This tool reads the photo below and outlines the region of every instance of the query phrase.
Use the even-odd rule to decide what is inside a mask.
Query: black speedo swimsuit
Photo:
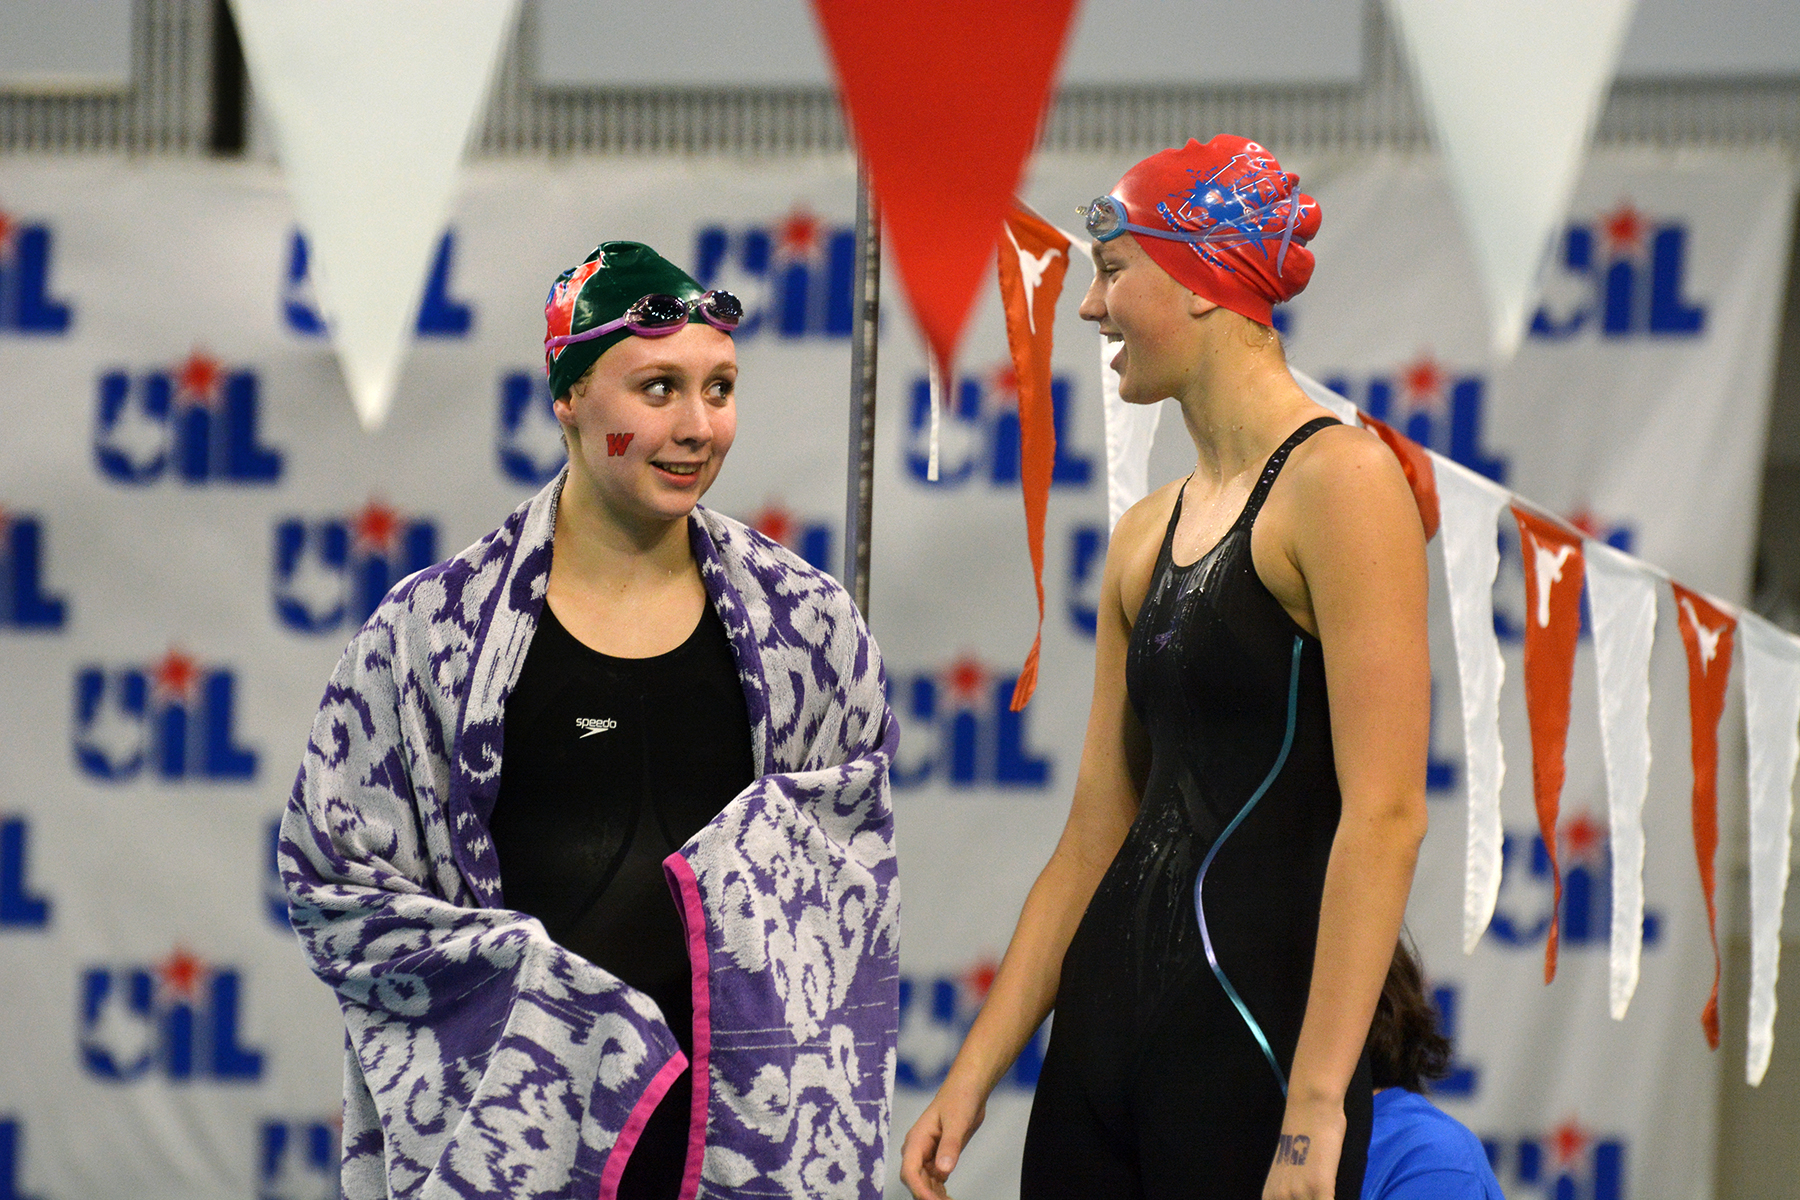
[[[723,625],[709,603],[692,635],[675,651],[636,660],[597,653],[571,636],[546,604],[518,680],[506,703],[501,783],[490,827],[500,863],[504,904],[540,919],[552,939],[655,999],[685,1053],[692,1057],[691,971],[680,919],[661,865],[754,779],[749,717],[732,649]],[[680,1188],[688,1145],[692,1078],[684,1072],[660,1102],[629,1159],[619,1192],[621,1200],[673,1200]]]
[[[1176,566],[1170,553],[1182,502],[1176,504],[1127,652],[1127,692],[1151,744],[1151,764],[1138,816],[1092,899],[1064,960],[1054,1022],[1025,1145],[1022,1197],[1257,1199],[1274,1159],[1285,1105],[1285,1086],[1307,1001],[1326,866],[1340,811],[1320,643],[1298,627],[1260,581],[1251,558],[1251,532],[1257,515],[1292,448],[1335,420],[1321,417],[1302,426],[1272,454],[1238,519],[1215,547],[1191,565]],[[1346,1093],[1347,1134],[1335,1194],[1353,1200],[1360,1195],[1372,1115],[1372,1089],[1365,1055]]]

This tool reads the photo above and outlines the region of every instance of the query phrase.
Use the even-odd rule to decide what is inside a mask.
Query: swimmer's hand
[[[901,1178],[916,1200],[950,1200],[946,1187],[948,1177],[954,1169],[964,1148],[985,1117],[985,1094],[958,1087],[953,1080],[947,1080],[908,1133],[902,1148]]]
[[[1346,1129],[1346,1119],[1341,1105],[1303,1106],[1290,1100],[1272,1165],[1262,1194],[1263,1200],[1333,1200],[1338,1166]]]

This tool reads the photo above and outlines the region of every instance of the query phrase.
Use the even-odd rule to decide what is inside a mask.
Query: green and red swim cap
[[[1299,176],[1283,171],[1273,154],[1257,143],[1232,135],[1220,135],[1203,144],[1191,138],[1183,148],[1165,150],[1143,160],[1126,173],[1110,194],[1123,205],[1131,224],[1206,237],[1202,242],[1133,235],[1142,249],[1172,277],[1199,296],[1265,325],[1271,324],[1272,306],[1290,299],[1306,287],[1314,268],[1314,255],[1305,247],[1321,226],[1321,210],[1316,200],[1298,190]]]
[[[669,294],[690,302],[706,291],[692,277],[645,244],[629,241],[602,242],[583,262],[561,273],[552,285],[545,304],[546,341],[588,331],[620,318],[632,305],[649,294]],[[546,372],[552,397],[560,399],[606,350],[633,335],[629,329],[622,328],[596,338],[546,350]]]

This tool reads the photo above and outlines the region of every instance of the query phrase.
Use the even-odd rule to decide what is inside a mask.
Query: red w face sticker
[[[624,456],[635,434],[629,433],[606,433],[607,451],[609,457]]]

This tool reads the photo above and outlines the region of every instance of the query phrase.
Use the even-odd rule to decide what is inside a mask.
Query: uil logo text
[[[437,562],[439,532],[433,521],[404,515],[373,497],[356,513],[322,517],[290,517],[277,522],[274,529],[272,590],[276,618],[287,628],[307,635],[340,632],[361,626],[392,587],[402,579]]]
[[[1324,385],[1350,400],[1370,416],[1394,427],[1408,438],[1500,483],[1507,481],[1509,460],[1485,446],[1483,432],[1487,380],[1483,375],[1456,371],[1443,366],[1428,352],[1395,371],[1359,378],[1342,373],[1323,378]]]
[[[902,974],[899,983],[899,1029],[895,1081],[896,1089],[931,1093],[942,1083],[994,980],[998,965],[985,959],[961,971],[933,976]],[[1039,1027],[999,1084],[1001,1090],[1030,1090],[1038,1083],[1048,1039],[1048,1027]]]
[[[240,1042],[245,986],[240,970],[207,963],[179,945],[164,960],[152,964],[95,966],[82,973],[79,990],[79,1057],[87,1074],[106,1082],[127,1083],[154,1076],[173,1081],[248,1083],[263,1077],[264,1052]]]
[[[44,930],[50,925],[51,905],[50,900],[35,888],[31,877],[30,843],[31,827],[25,816],[0,816],[0,932],[20,930]]]
[[[1020,480],[1021,437],[1016,376],[1009,362],[982,374],[961,377],[940,408],[939,478],[932,482],[929,472],[930,382],[922,376],[914,379],[909,410],[909,439],[904,449],[906,470],[913,481],[946,490],[981,482],[996,487],[1016,487]],[[1051,488],[1087,488],[1096,477],[1092,457],[1077,450],[1071,438],[1074,386],[1069,376],[1055,375],[1051,382],[1052,419],[1056,438],[1051,478]]]
[[[164,781],[246,782],[256,778],[258,753],[238,744],[235,728],[237,677],[230,668],[202,664],[179,649],[172,649],[155,664],[119,666],[90,665],[77,670],[74,679],[75,760],[83,776],[115,784],[147,775]]]
[[[707,226],[697,236],[695,277],[703,287],[732,291],[744,302],[745,315],[733,335],[738,342],[767,333],[783,339],[848,338],[854,317],[855,239],[853,226],[830,226],[803,206],[797,206],[775,224],[735,228]]]
[[[42,518],[0,509],[0,629],[54,632],[65,628],[68,606],[63,598],[46,590],[43,578],[44,530]]]
[[[831,522],[797,515],[779,499],[771,499],[745,521],[753,529],[797,554],[810,565],[828,573],[834,572],[837,565],[833,562],[834,530]]]
[[[1558,936],[1565,952],[1571,948],[1605,949],[1610,943],[1612,894],[1610,844],[1606,825],[1585,812],[1577,812],[1558,830],[1559,856],[1563,887]],[[1554,888],[1549,855],[1541,835],[1510,831],[1502,837],[1502,889],[1486,936],[1502,946],[1529,948],[1541,946],[1547,936],[1553,912]],[[1647,907],[1643,920],[1643,943],[1646,949],[1659,946],[1663,923],[1661,913]]]
[[[561,427],[553,413],[552,400],[542,368],[507,372],[500,378],[496,447],[496,464],[503,479],[511,483],[532,488],[542,487],[560,471],[567,457],[561,439]]]
[[[1686,274],[1689,231],[1685,223],[1652,220],[1627,201],[1609,214],[1588,222],[1571,223],[1565,233],[1555,267],[1546,283],[1547,301],[1535,312],[1528,332],[1531,338],[1554,341],[1568,340],[1591,330],[1607,341],[1643,335],[1653,338],[1693,338],[1704,334],[1708,308],[1686,297]]]
[[[69,303],[52,297],[50,279],[52,270],[54,237],[50,227],[44,223],[19,221],[0,210],[0,333],[33,336],[54,336],[67,334],[73,321]]]
[[[341,1194],[339,1184],[341,1118],[334,1115],[263,1121],[259,1132],[257,1150],[258,1200],[331,1200]]]
[[[440,240],[422,300],[415,328],[418,337],[466,338],[472,333],[474,322],[473,305],[452,298],[452,274],[456,250],[455,231],[447,231]],[[291,236],[280,308],[283,322],[292,333],[307,337],[324,337],[328,328],[314,295],[310,270],[311,250],[307,239],[297,230]]]
[[[232,368],[198,349],[176,368],[142,372],[110,371],[99,379],[93,447],[97,467],[104,478],[124,485],[145,486],[169,477],[188,485],[271,485],[281,479],[284,454],[261,443],[259,431],[259,378],[253,371]]]
[[[934,784],[959,789],[987,787],[1045,789],[1053,778],[1051,756],[1035,752],[1030,745],[1028,711],[1014,712],[1009,705],[1018,677],[998,675],[967,653],[942,669],[915,672],[889,667],[890,698],[904,731],[902,756],[890,767],[894,788],[906,790]]]

